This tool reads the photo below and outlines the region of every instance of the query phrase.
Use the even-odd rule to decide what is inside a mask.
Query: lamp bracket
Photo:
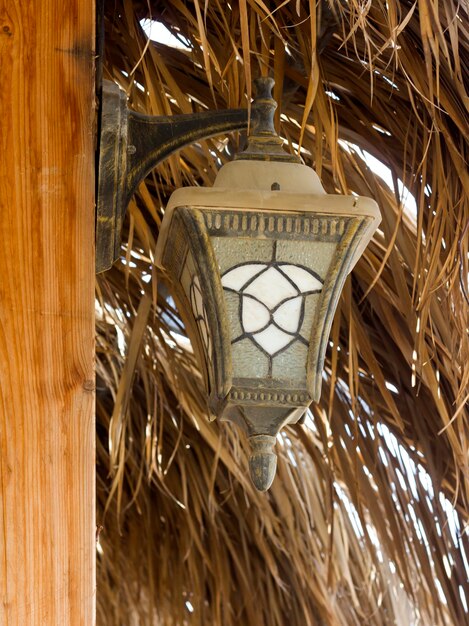
[[[196,141],[226,133],[246,129],[248,125],[248,111],[244,109],[224,110],[166,116],[147,116],[127,109],[127,94],[111,81],[104,80],[102,91],[98,168],[96,232],[96,272],[98,273],[110,268],[120,255],[120,233],[128,204],[138,185],[153,168],[176,151]]]

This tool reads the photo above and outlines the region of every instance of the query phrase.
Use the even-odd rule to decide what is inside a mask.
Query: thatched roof
[[[175,186],[211,184],[221,162],[228,161],[241,138],[227,136],[193,145],[162,164],[140,187],[130,206],[124,234],[123,259],[97,281],[98,418],[98,521],[103,525],[98,556],[98,624],[109,626],[138,624],[242,626],[468,624],[468,563],[469,432],[467,403],[469,383],[468,274],[469,179],[467,174],[469,23],[466,4],[457,2],[331,0],[327,2],[248,0],[166,0],[151,3],[113,0],[105,3],[106,46],[104,76],[118,82],[129,93],[129,107],[153,114],[189,112],[210,108],[247,107],[252,76],[269,72],[275,77],[281,134],[319,174],[327,191],[371,196],[380,204],[383,224],[347,282],[333,323],[320,404],[312,406],[306,425],[286,428],[279,444],[279,472],[269,494],[258,494],[248,480],[245,437],[229,425],[209,422],[197,364],[187,343],[170,334],[180,319],[152,262],[164,205]],[[148,17],[161,22],[189,46],[181,49],[148,40],[138,20]],[[371,155],[385,165],[386,182],[369,167]]]

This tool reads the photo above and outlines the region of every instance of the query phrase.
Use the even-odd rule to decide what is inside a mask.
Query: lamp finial
[[[251,125],[248,137],[248,144],[244,151],[235,156],[235,160],[279,161],[283,162],[300,163],[300,159],[295,155],[290,154],[284,151],[283,146],[283,140],[278,136],[274,126],[274,114],[277,107],[277,103],[272,96],[272,91],[275,81],[269,77],[260,77],[254,80],[254,84],[256,94],[251,107]]]
[[[253,435],[249,437],[249,441],[252,451],[249,461],[249,465],[251,478],[256,488],[260,491],[267,491],[270,487],[275,477],[277,464],[277,456],[273,450],[277,439],[273,436],[260,434],[262,435]]]

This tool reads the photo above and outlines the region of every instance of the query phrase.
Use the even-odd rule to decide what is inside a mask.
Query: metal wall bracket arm
[[[246,129],[248,125],[248,113],[246,109],[225,110],[168,116],[147,116],[128,110],[126,94],[115,83],[105,80],[103,84],[101,109],[98,169],[96,233],[96,273],[108,270],[120,255],[120,240],[122,226],[128,204],[138,185],[153,168],[176,151],[196,141],[226,133]]]

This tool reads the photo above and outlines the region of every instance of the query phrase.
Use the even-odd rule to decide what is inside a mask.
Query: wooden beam
[[[94,624],[95,584],[94,319],[94,0],[0,0],[0,244],[0,625],[5,626],[89,626]]]

